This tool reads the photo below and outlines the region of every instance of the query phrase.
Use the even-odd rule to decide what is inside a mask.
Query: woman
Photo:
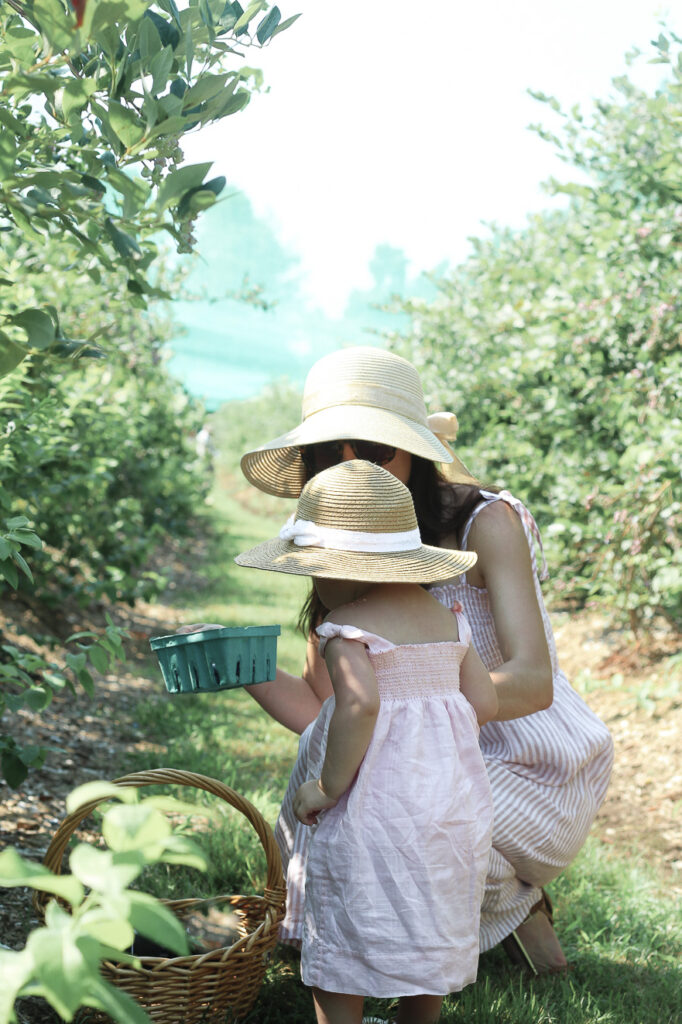
[[[535,548],[540,539],[534,520],[522,504],[508,493],[483,490],[443,440],[456,435],[456,418],[450,413],[427,418],[418,372],[407,360],[379,348],[355,347],[324,356],[311,368],[304,390],[302,423],[294,430],[243,456],[241,466],[250,483],[269,493],[297,497],[307,479],[336,462],[358,457],[379,463],[410,487],[424,544],[473,550],[479,555],[475,567],[449,584],[432,590],[446,605],[458,600],[473,628],[473,641],[495,684],[499,706],[496,718],[481,729],[480,742],[493,793],[494,809],[493,846],[481,916],[481,952],[501,942],[511,959],[535,973],[566,970],[567,962],[553,928],[551,904],[542,889],[577,856],[607,790],[614,750],[608,730],[579,697],[558,667],[554,638],[541,593]],[[300,733],[314,720],[333,688],[312,632],[327,611],[311,597],[305,613],[309,641],[302,679],[278,670],[276,681],[249,688],[254,698],[278,721]],[[306,829],[292,821],[280,836],[290,873],[301,869]],[[287,921],[288,940],[298,942],[298,922]],[[437,470],[436,462],[447,466],[447,478]]]

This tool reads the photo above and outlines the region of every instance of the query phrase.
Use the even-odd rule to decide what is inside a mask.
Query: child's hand
[[[293,809],[299,821],[306,825],[312,825],[317,823],[317,816],[319,812],[335,806],[338,801],[325,795],[322,790],[318,780],[310,780],[299,787],[293,801]]]

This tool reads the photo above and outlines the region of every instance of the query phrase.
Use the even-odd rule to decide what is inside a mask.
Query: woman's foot
[[[502,945],[510,959],[515,963],[528,969],[533,975],[546,974],[566,973],[570,968],[553,927],[553,907],[549,897],[543,889],[541,899],[532,909],[528,917],[503,941]]]
[[[546,915],[542,911],[538,911],[515,929],[517,938],[523,946],[536,974],[565,973],[568,969],[568,963],[553,927]]]

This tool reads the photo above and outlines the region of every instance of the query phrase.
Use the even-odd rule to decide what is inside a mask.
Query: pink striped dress
[[[317,629],[323,640],[336,635],[363,643],[377,678],[380,707],[371,741],[352,785],[336,805],[323,813],[314,827],[301,826],[293,814],[292,800],[301,782],[320,776],[335,697],[326,699],[318,716],[301,737],[298,757],[275,832],[285,859],[288,889],[287,908],[281,939],[302,946],[301,972],[304,983],[329,991],[385,997],[422,994],[444,995],[476,980],[479,950],[478,933],[480,908],[490,849],[492,806],[490,787],[478,743],[478,726],[473,708],[459,690],[459,666],[468,648],[471,629],[458,611],[459,642],[398,645],[350,625],[323,624]]]
[[[553,879],[578,855],[607,790],[613,759],[613,744],[609,731],[574,690],[559,667],[554,637],[541,592],[540,580],[535,551],[535,542],[541,547],[538,529],[526,507],[508,492],[485,492],[466,525],[460,547],[466,550],[470,528],[476,516],[493,501],[503,500],[519,515],[530,550],[536,591],[552,663],[554,692],[552,706],[531,715],[508,721],[487,723],[481,728],[480,743],[493,793],[494,817],[492,848],[481,915],[480,949],[485,952],[512,932],[540,897],[539,888]],[[430,588],[432,594],[448,606],[459,601],[472,628],[473,644],[490,672],[503,663],[486,590],[470,586],[462,575],[452,584]]]

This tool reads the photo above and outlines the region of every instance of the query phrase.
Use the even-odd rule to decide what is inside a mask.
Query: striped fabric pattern
[[[525,717],[503,722],[489,722],[481,728],[480,742],[493,793],[494,813],[493,844],[481,918],[481,952],[497,944],[521,923],[540,896],[539,888],[552,880],[573,860],[581,848],[606,793],[613,760],[613,743],[607,728],[585,704],[559,668],[555,642],[539,581],[547,576],[543,557],[542,576],[537,570],[536,543],[542,553],[539,531],[532,516],[519,500],[506,491],[497,494],[483,492],[483,502],[477,506],[465,528],[461,548],[466,551],[469,533],[476,516],[493,501],[504,500],[519,516],[528,543],[535,575],[535,587],[551,658],[555,698],[550,708]],[[474,645],[490,672],[503,663],[486,591],[468,585],[463,575],[452,584],[431,588],[431,593],[449,607],[458,601],[472,627]]]

